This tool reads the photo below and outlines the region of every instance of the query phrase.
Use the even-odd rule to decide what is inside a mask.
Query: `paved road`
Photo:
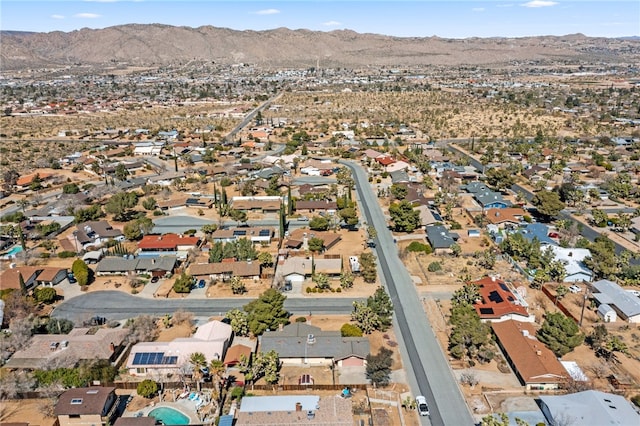
[[[279,94],[264,102],[256,108],[247,114],[243,120],[233,129],[229,132],[225,138],[227,141],[232,142],[237,134],[242,129],[253,120],[257,113],[262,111],[266,108],[273,102],[274,102],[282,96],[282,93]]]
[[[430,408],[430,423],[434,425],[473,425],[474,421],[427,318],[419,297],[408,272],[398,257],[397,248],[389,231],[384,216],[362,167],[348,162],[341,162],[352,169],[361,205],[361,209],[365,214],[368,223],[377,229],[376,249],[384,283],[394,304],[395,316],[399,332],[398,339],[406,351],[406,356],[410,364],[404,366],[408,375],[413,375],[419,392],[414,388],[414,395],[421,394],[425,396]],[[428,418],[420,418],[425,423]]]
[[[102,316],[110,320],[121,320],[145,314],[155,315],[159,316],[173,313],[178,310],[182,309],[193,313],[197,316],[205,316],[224,315],[228,310],[239,308],[250,302],[253,298],[215,299],[194,298],[176,299],[147,299],[127,294],[120,291],[97,291],[83,294],[63,302],[53,311],[52,316],[71,320],[75,322],[81,322],[97,315]],[[297,315],[310,314],[351,314],[353,301],[361,299],[345,298],[317,298],[313,299],[301,298],[290,298],[285,301],[285,308],[290,312]]]

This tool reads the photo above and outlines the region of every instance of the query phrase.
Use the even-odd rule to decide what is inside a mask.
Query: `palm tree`
[[[200,352],[195,352],[190,355],[189,361],[193,368],[193,377],[195,382],[200,383],[203,374],[202,369],[207,366],[206,358],[204,354]]]

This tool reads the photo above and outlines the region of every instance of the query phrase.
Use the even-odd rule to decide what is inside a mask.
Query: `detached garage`
[[[611,322],[616,322],[617,318],[617,315],[615,311],[612,307],[607,304],[602,303],[598,308],[597,311],[598,316],[603,319],[603,321],[608,323]]]

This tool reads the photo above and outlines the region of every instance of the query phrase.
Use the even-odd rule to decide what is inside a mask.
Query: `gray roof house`
[[[448,229],[441,225],[431,225],[426,227],[427,238],[434,251],[439,250],[449,250],[452,244],[456,242],[458,238],[458,235],[454,233],[450,233]]]
[[[631,323],[640,323],[640,298],[625,290],[617,284],[608,280],[600,280],[592,283],[593,291],[592,295],[599,304],[606,304],[613,308],[619,317]]]
[[[96,271],[96,275],[124,275],[134,273],[150,273],[154,276],[161,276],[174,271],[177,261],[176,256],[163,256],[151,258],[135,258],[129,255],[127,258],[119,257],[105,257],[97,264]]]
[[[592,390],[565,395],[557,396],[541,395],[539,399],[542,412],[550,425],[570,424],[581,425],[609,425],[632,426],[640,424],[640,415],[624,397],[618,395]]]
[[[473,195],[475,199],[484,209],[495,208],[504,208],[508,207],[512,204],[504,199],[501,193],[492,191],[486,191],[482,192],[478,192]]]
[[[366,357],[370,352],[370,345],[368,339],[364,337],[342,337],[340,331],[325,331],[317,327],[304,323],[292,323],[276,331],[268,331],[263,334],[260,341],[260,351],[264,353],[275,350],[283,364],[314,364],[327,365],[336,364],[340,366],[364,366]]]

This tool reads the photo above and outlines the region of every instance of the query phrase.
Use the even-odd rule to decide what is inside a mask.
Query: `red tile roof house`
[[[480,300],[473,305],[482,320],[496,322],[511,320],[526,322],[535,322],[535,316],[528,313],[524,299],[517,294],[513,293],[505,282],[497,278],[488,276],[471,283],[479,286]]]
[[[528,390],[553,390],[559,388],[569,375],[552,351],[551,351],[535,337],[536,331],[532,324],[509,320],[502,322],[495,322],[490,325],[507,360],[523,385]]]
[[[491,224],[497,225],[499,228],[503,228],[507,224],[515,225],[519,225],[523,221],[523,217],[527,214],[522,208],[506,208],[502,209],[496,208],[491,208],[484,211],[487,221]]]
[[[117,398],[114,387],[99,387],[78,388],[70,389],[66,391],[60,396],[55,408],[54,413],[58,419],[59,426],[102,425],[112,422],[115,416]]]
[[[200,238],[195,236],[191,237],[180,234],[168,233],[170,234],[158,235],[145,235],[141,241],[138,244],[139,251],[143,253],[148,252],[161,252],[164,254],[174,254],[180,251],[187,251],[197,247],[200,242]]]

